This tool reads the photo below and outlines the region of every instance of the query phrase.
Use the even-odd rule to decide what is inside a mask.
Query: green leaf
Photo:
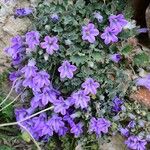
[[[77,8],[83,8],[85,5],[85,1],[83,0],[77,0],[76,4]]]
[[[102,59],[101,53],[99,52],[93,52],[91,55],[91,56],[93,59],[94,60],[98,62]]]
[[[84,64],[86,61],[86,57],[85,56],[73,55],[75,56],[71,56],[70,59],[72,62],[73,63],[77,65],[78,66],[80,64]]]
[[[144,53],[139,54],[134,57],[134,64],[138,66],[145,66],[149,64],[150,64],[150,56],[147,54],[143,52]]]
[[[122,54],[126,55],[130,53],[132,50],[132,46],[128,45],[125,45],[122,49],[122,51],[121,49]]]
[[[31,141],[31,139],[30,135],[26,132],[25,131],[22,133],[22,137],[24,141],[29,142]]]
[[[10,147],[3,145],[1,147],[0,145],[0,150],[15,150]]]

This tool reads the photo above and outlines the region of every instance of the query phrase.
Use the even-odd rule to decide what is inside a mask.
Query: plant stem
[[[7,108],[8,107],[13,103],[20,97],[22,93],[20,93],[16,98],[4,107],[1,109],[0,108],[0,112]]]
[[[7,126],[16,125],[22,122],[32,118],[40,114],[49,110],[53,109],[53,106],[52,106],[50,107],[49,107],[36,113],[21,120],[16,122],[8,123],[0,124],[0,128],[1,127]]]
[[[26,131],[30,136],[35,145],[36,145],[37,149],[38,150],[42,150],[32,135],[28,130],[26,127],[19,123],[17,124],[20,126],[25,130],[26,130]]]

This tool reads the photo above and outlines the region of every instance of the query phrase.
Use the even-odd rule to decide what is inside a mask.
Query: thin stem
[[[13,84],[10,91],[6,97],[0,104],[0,106],[9,98],[14,88],[16,81],[20,79],[21,78],[17,78],[13,83]]]
[[[36,113],[21,120],[16,122],[8,123],[0,124],[0,127],[7,126],[16,125],[27,120],[32,118],[40,114],[49,110],[53,109],[53,106],[49,107]]]
[[[26,131],[30,136],[35,145],[36,145],[37,149],[37,150],[41,150],[40,146],[38,144],[30,132],[26,127],[19,123],[17,124],[20,126],[25,130],[26,130]]]
[[[22,93],[20,93],[16,98],[4,107],[1,109],[0,108],[0,112],[7,108],[8,107],[12,104],[20,97]]]

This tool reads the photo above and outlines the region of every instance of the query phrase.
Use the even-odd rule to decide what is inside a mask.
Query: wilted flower
[[[50,17],[53,23],[54,21],[54,23],[58,22],[59,18],[58,14],[56,13],[55,13],[50,16]]]
[[[77,67],[73,65],[70,64],[69,61],[65,60],[67,61],[64,61],[60,67],[58,69],[59,73],[60,71],[60,76],[61,78],[65,78],[66,77],[70,79],[73,78],[73,72],[77,70]]]
[[[103,20],[103,16],[101,16],[101,14],[97,12],[94,13],[94,18],[96,18],[100,24]]]
[[[82,134],[83,130],[82,131],[83,123],[79,122],[78,124],[74,124],[71,128],[71,131],[69,132],[73,133],[76,138],[80,136]]]
[[[117,63],[121,60],[121,55],[116,53],[116,54],[111,55],[110,59],[114,62]]]
[[[111,28],[115,28],[119,30],[120,31],[121,31],[123,27],[127,25],[128,21],[126,20],[122,14],[117,14],[119,15],[112,15],[109,17],[110,25]]]
[[[117,112],[121,111],[121,107],[123,103],[123,101],[116,96],[113,100],[113,106],[112,111],[116,113],[119,113]]]
[[[128,127],[129,128],[134,128],[136,124],[137,123],[133,120],[129,122]]]
[[[82,27],[82,38],[83,40],[87,40],[88,42],[93,43],[95,42],[95,38],[99,33],[98,29],[96,29],[93,23],[89,23],[88,25]]]
[[[147,28],[141,28],[136,30],[138,31],[136,32],[141,33],[146,33],[150,30]]]
[[[26,38],[26,44],[27,44],[29,48],[34,49],[35,49],[36,46],[39,45],[40,41],[39,42],[40,36],[40,35],[38,31],[29,31],[31,32],[27,32],[25,36]]]
[[[128,137],[129,135],[129,130],[126,128],[120,128],[120,132],[122,136],[123,134],[123,136]]]
[[[108,129],[111,125],[110,121],[107,120],[103,118],[99,118],[97,119],[93,117],[90,121],[89,130],[90,132],[94,132],[98,135],[101,135],[101,133],[108,133]]]
[[[136,85],[139,86],[143,86],[150,90],[150,74],[148,74],[148,75],[142,78],[138,78],[136,81]]]
[[[58,39],[59,38],[55,37],[46,36],[44,39],[45,42],[43,42],[41,43],[41,47],[44,49],[46,49],[46,52],[51,55],[55,52],[53,51],[58,51],[59,50]]]
[[[82,88],[84,88],[84,92],[87,94],[91,93],[91,94],[95,95],[97,92],[97,88],[101,87],[99,86],[101,85],[97,82],[96,82],[91,78],[87,78],[85,82],[82,84]]]
[[[106,27],[105,31],[104,32],[101,36],[102,40],[103,38],[106,45],[107,45],[111,43],[112,42],[118,42],[118,36],[117,38],[118,30],[117,29],[109,27]]]
[[[31,8],[17,8],[15,11],[15,15],[19,17],[22,17],[27,16],[31,14],[33,12]]]
[[[140,138],[135,136],[131,136],[125,141],[125,145],[126,144],[128,148],[135,150],[146,150],[146,144],[147,144],[146,140]]]
[[[79,91],[72,94],[72,97],[75,101],[75,105],[78,109],[80,106],[83,110],[83,108],[87,108],[88,106],[88,102],[90,101],[90,97],[82,90],[79,90]]]

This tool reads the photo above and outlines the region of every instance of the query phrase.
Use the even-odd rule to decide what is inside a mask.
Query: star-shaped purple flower
[[[111,15],[109,18],[110,26],[111,28],[115,28],[119,30],[121,33],[122,28],[127,25],[128,21],[126,20],[122,14],[117,14],[119,15]]]
[[[60,67],[58,69],[59,73],[60,71],[60,76],[61,78],[65,78],[66,77],[70,79],[73,78],[73,71],[74,73],[77,69],[78,68],[74,65],[72,65],[68,62],[70,61],[65,60],[67,61],[64,61]]]
[[[33,79],[33,85],[32,89],[35,91],[40,91],[40,88],[43,88],[45,86],[49,86],[50,84],[50,79],[49,81],[50,76],[47,72],[43,71],[41,71],[37,73],[36,74]]]
[[[55,102],[54,103],[54,112],[57,113],[62,113],[60,114],[65,115],[67,111],[68,107],[69,109],[69,104],[68,106],[66,102],[62,97],[58,97],[60,98]]]
[[[125,141],[125,145],[126,144],[128,148],[135,150],[146,150],[146,147],[147,141],[136,136],[131,136]]]
[[[102,133],[108,133],[108,130],[111,125],[110,121],[107,120],[103,118],[99,118],[97,119],[93,117],[90,121],[89,131],[91,132],[95,132],[98,136],[99,135]]]
[[[112,55],[111,56],[110,58],[113,62],[118,63],[121,59],[121,55],[117,53]]]
[[[33,60],[31,60],[27,63],[29,64],[27,65],[21,69],[21,72],[24,73],[24,77],[27,78],[34,77],[36,75],[36,71],[39,69],[35,66],[36,62]]]
[[[35,49],[38,44],[39,46],[40,40],[39,42],[40,36],[40,35],[38,31],[31,31],[27,33],[26,32],[25,38],[26,36],[26,44],[27,44],[29,48],[34,49]]]
[[[84,92],[87,94],[91,93],[91,94],[95,95],[97,92],[97,88],[101,87],[99,86],[101,85],[97,82],[96,82],[91,78],[87,78],[85,82],[82,84],[82,88],[84,88]]]
[[[94,24],[93,23],[89,23],[88,25],[82,27],[82,38],[83,40],[87,40],[88,42],[93,43],[95,42],[95,37],[98,36],[99,32],[98,29],[96,29]]]
[[[79,91],[72,94],[72,97],[75,101],[75,105],[78,109],[80,106],[83,110],[83,108],[87,108],[88,106],[88,102],[90,101],[90,97],[82,90],[79,90]]]
[[[60,117],[55,114],[52,116],[53,117],[49,119],[48,122],[48,123],[57,134],[61,128],[64,127],[65,124],[64,123],[62,119],[62,117]]]
[[[83,132],[82,127],[83,129],[83,123],[79,122],[78,124],[74,124],[71,128],[71,131],[69,132],[73,133],[76,138],[80,136]]]
[[[5,48],[5,52],[11,57],[12,57],[12,59],[16,60],[18,57],[21,51],[22,53],[23,49],[23,38],[20,36],[18,35],[14,37],[11,39],[11,46],[7,48]]]
[[[59,50],[58,39],[59,38],[55,37],[46,36],[44,39],[45,42],[43,42],[41,43],[41,47],[44,49],[46,49],[46,52],[51,55],[55,52],[53,51],[58,51]]]
[[[118,42],[118,37],[116,35],[118,34],[118,30],[114,29],[116,28],[107,27],[106,28],[103,34],[101,34],[101,38],[104,39],[105,44],[107,45],[111,43],[111,42],[116,43],[114,42]]]

